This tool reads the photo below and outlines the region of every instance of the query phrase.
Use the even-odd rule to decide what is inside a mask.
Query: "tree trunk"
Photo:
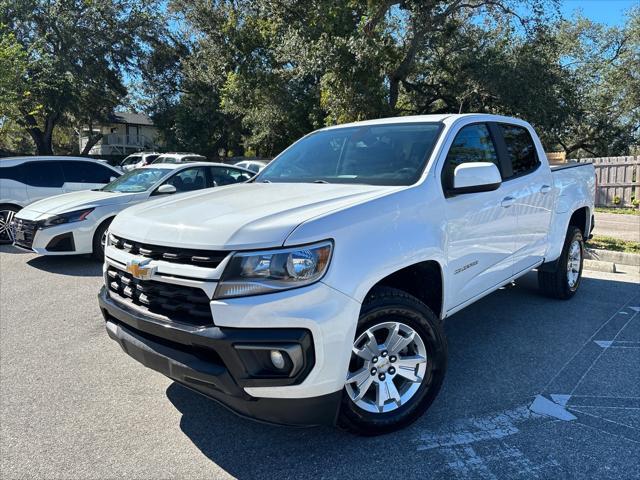
[[[103,133],[100,133],[96,135],[89,135],[89,137],[80,155],[85,156],[83,155],[88,155],[92,147],[96,145],[103,137]]]
[[[47,136],[38,128],[27,128],[28,132],[32,138],[35,144],[36,148],[36,155],[53,155],[52,147],[51,136]]]

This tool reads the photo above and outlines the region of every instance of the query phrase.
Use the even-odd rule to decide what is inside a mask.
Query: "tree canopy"
[[[0,104],[3,114],[27,130],[40,150],[40,143],[51,145],[52,125],[89,125],[128,101],[152,115],[169,149],[191,150],[206,154],[273,156],[302,135],[326,125],[387,116],[435,113],[482,112],[518,116],[534,124],[547,150],[565,151],[569,156],[622,155],[640,147],[640,7],[628,11],[626,25],[610,28],[581,17],[561,18],[555,0],[170,0],[158,3],[141,0],[27,0],[18,3],[0,0]]]

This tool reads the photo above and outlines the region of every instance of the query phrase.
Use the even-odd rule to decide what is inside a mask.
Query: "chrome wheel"
[[[415,395],[424,378],[427,366],[427,351],[423,341],[413,329],[405,324],[397,322],[387,322],[373,326],[362,333],[354,343],[350,368],[346,382],[346,390],[349,397],[359,408],[372,413],[384,413],[393,411],[405,404]]]
[[[578,282],[580,274],[581,261],[582,253],[580,242],[578,240],[574,240],[570,245],[568,254],[567,265],[567,278],[568,284],[571,289],[575,288]]]
[[[13,228],[11,224],[16,213],[12,210],[0,210],[0,242],[5,243],[14,242],[14,235]]]

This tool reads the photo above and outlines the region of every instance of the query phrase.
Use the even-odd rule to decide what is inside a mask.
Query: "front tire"
[[[418,419],[430,406],[440,390],[446,370],[447,346],[442,324],[436,315],[420,300],[400,290],[387,287],[377,287],[365,301],[362,307],[338,420],[339,426],[357,434],[370,436],[388,433],[404,427]]]
[[[92,257],[97,260],[104,261],[104,254],[106,243],[106,237],[108,228],[110,224],[113,219],[108,219],[98,226],[94,235],[93,242],[93,248]]]
[[[584,250],[584,242],[581,230],[576,227],[570,226],[568,230],[562,252],[553,270],[548,270],[542,269],[538,270],[538,277],[539,285],[544,294],[550,297],[565,300],[572,298],[578,289],[581,282],[583,268]]]

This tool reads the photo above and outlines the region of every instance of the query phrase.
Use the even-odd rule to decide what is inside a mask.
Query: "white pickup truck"
[[[443,382],[448,356],[442,320],[536,267],[542,291],[558,299],[570,299],[580,286],[584,240],[592,230],[595,182],[593,166],[585,163],[550,169],[540,142],[530,124],[514,118],[472,114],[468,115],[433,115],[382,119],[326,128],[309,134],[288,148],[248,183],[148,202],[125,210],[111,223],[104,265],[105,286],[98,297],[108,333],[132,358],[215,400],[243,416],[288,425],[336,424],[357,433],[373,436],[400,428],[417,419],[433,402]]]

